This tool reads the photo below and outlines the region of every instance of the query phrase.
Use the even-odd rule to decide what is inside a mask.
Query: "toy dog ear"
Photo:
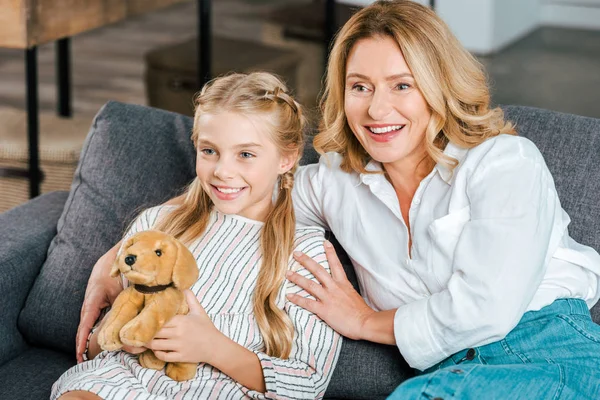
[[[132,246],[135,240],[136,239],[132,236],[122,245],[119,251],[111,269],[110,274],[111,277],[115,277],[119,275],[120,271],[119,266],[119,260],[121,255],[123,251],[125,251],[130,247]]]
[[[197,281],[199,273],[196,261],[193,255],[187,247],[177,240],[174,241],[177,247],[177,256],[172,273],[172,280],[175,286],[176,287],[181,290],[188,289]]]

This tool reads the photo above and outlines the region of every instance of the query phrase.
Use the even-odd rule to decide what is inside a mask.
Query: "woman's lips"
[[[369,135],[374,141],[382,143],[391,141],[392,140],[401,133],[401,132],[405,126],[406,125],[401,125],[400,129],[395,129],[381,133],[374,133],[369,127],[365,127],[365,128]]]

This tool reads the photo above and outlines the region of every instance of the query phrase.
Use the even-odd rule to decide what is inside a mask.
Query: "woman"
[[[567,234],[568,217],[561,207],[551,176],[538,149],[528,140],[516,136],[512,126],[505,122],[501,110],[489,108],[489,91],[480,64],[464,50],[443,22],[430,10],[408,0],[376,2],[360,11],[346,23],[338,35],[331,53],[323,102],[323,130],[315,139],[315,148],[324,154],[319,164],[307,166],[297,171],[294,198],[298,224],[317,224],[332,231],[348,253],[357,273],[363,298],[354,291],[342,273],[330,276],[303,254],[296,258],[319,279],[320,285],[290,273],[289,279],[315,296],[316,302],[291,296],[289,300],[315,313],[345,337],[397,345],[407,362],[421,374],[401,384],[391,398],[537,398],[599,398],[600,328],[591,321],[589,308],[599,300],[600,257],[596,251],[573,241]],[[337,260],[332,250],[325,248],[333,271]],[[103,296],[109,289],[95,291]]]

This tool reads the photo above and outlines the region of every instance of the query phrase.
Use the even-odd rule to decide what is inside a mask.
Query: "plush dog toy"
[[[170,235],[157,231],[143,231],[134,235],[127,240],[119,253],[111,271],[111,276],[116,277],[121,273],[131,284],[119,294],[102,324],[97,341],[102,349],[111,351],[118,350],[125,344],[131,346],[140,347],[151,341],[164,324],[177,314],[186,314],[189,310],[182,290],[191,288],[198,278],[198,268],[192,253],[180,242]],[[159,360],[149,348],[139,356],[139,362],[144,367],[159,370],[166,366],[166,375],[177,381],[188,380],[195,376],[197,363],[167,363]]]

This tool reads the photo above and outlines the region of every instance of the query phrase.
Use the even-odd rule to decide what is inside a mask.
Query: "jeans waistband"
[[[561,314],[565,315],[585,315],[591,318],[587,304],[584,300],[578,299],[571,298],[567,299],[558,299],[549,305],[535,311],[529,311],[525,313],[519,322],[521,324],[552,316]],[[467,360],[469,360],[479,356],[478,351],[474,349],[464,349],[451,356],[446,360],[452,359],[454,363],[459,364]],[[430,369],[437,369],[436,365]]]
[[[590,315],[590,312],[586,302],[584,300],[572,298],[566,299],[558,299],[549,305],[544,307],[539,310],[526,312],[519,322],[519,324],[554,315],[562,314],[573,315]]]

